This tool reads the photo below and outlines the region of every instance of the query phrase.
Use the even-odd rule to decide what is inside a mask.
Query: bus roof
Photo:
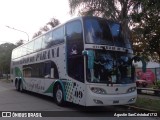
[[[80,17],[76,17],[69,20],[63,23],[56,26],[50,30],[34,38],[26,43],[23,44],[19,46],[12,50],[18,49],[16,48],[22,47],[22,46],[27,44],[31,42],[32,41],[33,41],[38,38],[39,38],[44,35],[50,32],[50,31],[54,31],[53,30],[58,28],[68,23],[69,22],[77,20],[81,20],[85,18],[93,18],[100,19],[104,19],[106,18],[102,18],[94,16],[78,16]],[[114,22],[110,20],[109,20],[106,20],[112,22]],[[114,20],[115,23],[119,23],[117,22],[115,22]]]

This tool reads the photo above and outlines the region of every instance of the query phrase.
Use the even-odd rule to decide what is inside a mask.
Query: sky
[[[7,42],[14,43],[14,44],[20,40],[20,39],[28,41],[27,33],[29,35],[29,39],[31,40],[33,36],[34,32],[35,33],[49,21],[53,17],[57,19],[62,23],[76,16],[71,16],[69,13],[69,5],[68,0],[0,0],[0,44]],[[11,26],[9,27],[13,28],[26,32],[27,34],[5,27],[7,26]]]

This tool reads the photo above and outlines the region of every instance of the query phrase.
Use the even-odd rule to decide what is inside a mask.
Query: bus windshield
[[[88,82],[104,83],[111,84],[127,84],[135,82],[134,79],[134,67],[132,64],[131,59],[131,55],[127,53],[123,52],[106,51],[100,50],[92,51],[94,50],[90,50],[88,51],[93,52],[93,58],[90,58],[90,56],[87,57],[87,72],[86,77]],[[93,62],[92,66],[91,67],[91,62]]]
[[[98,19],[90,18],[86,18],[84,23],[85,27],[85,36],[86,40],[85,38],[87,44],[92,44],[107,45],[111,45],[111,46],[115,45],[119,47],[124,47],[125,43],[124,45],[124,40],[123,40],[121,27],[119,23],[108,21],[104,19]]]

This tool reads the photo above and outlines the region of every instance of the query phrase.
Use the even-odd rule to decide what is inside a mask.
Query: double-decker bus
[[[58,105],[62,105],[66,102],[70,102],[81,105],[86,106],[97,106],[114,105],[131,104],[135,102],[137,95],[135,79],[135,72],[133,62],[133,53],[129,39],[124,39],[121,25],[119,23],[96,17],[78,17],[67,22],[54,28],[46,33],[14,49],[12,53],[11,64],[11,76],[14,82],[16,89],[20,91],[26,90],[53,97]]]

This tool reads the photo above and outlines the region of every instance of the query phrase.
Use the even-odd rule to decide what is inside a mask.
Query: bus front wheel
[[[64,96],[63,91],[61,85],[57,84],[59,85],[56,85],[56,87],[54,91],[54,97],[56,104],[60,106],[64,105]]]

